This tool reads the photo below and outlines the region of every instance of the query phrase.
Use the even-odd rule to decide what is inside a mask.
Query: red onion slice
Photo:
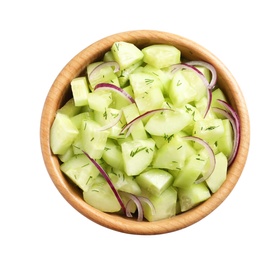
[[[208,69],[209,70],[210,70],[212,76],[211,80],[208,85],[209,90],[210,89],[213,89],[215,87],[217,80],[217,73],[214,67],[210,64],[206,62],[202,61],[188,61],[190,62],[186,62],[186,64],[194,66],[202,66]]]
[[[213,108],[214,111],[223,115],[231,121],[229,122],[231,122],[234,134],[234,143],[232,152],[228,159],[228,165],[232,165],[230,164],[234,161],[236,154],[237,154],[240,141],[240,121],[238,115],[234,109],[225,101],[223,100],[217,99],[218,102],[224,106],[227,110],[226,110],[219,108]]]
[[[115,61],[107,61],[109,62],[104,62],[98,65],[92,70],[88,76],[89,80],[91,80],[98,72],[99,74],[99,71],[105,67],[114,67],[114,73],[118,72],[120,69],[120,68],[119,64]]]
[[[138,196],[138,197],[140,201],[145,203],[149,205],[148,206],[150,207],[152,214],[153,216],[156,212],[155,208],[152,202],[147,198],[142,196]]]
[[[120,94],[121,95],[131,103],[135,103],[135,100],[123,89],[113,84],[107,83],[100,83],[95,86],[94,91],[96,91],[102,89],[110,90]]]
[[[108,175],[105,171],[94,159],[89,156],[89,154],[84,151],[83,152],[96,167],[99,171],[101,174],[105,179],[109,185],[118,201],[124,213],[125,215],[126,213],[126,208],[117,190],[110,179]]]
[[[128,217],[132,217],[131,211],[130,210],[131,206],[131,202],[134,202],[136,206],[138,215],[137,220],[139,221],[143,221],[144,216],[143,212],[143,208],[140,200],[136,195],[126,192],[120,191],[123,193],[130,199],[127,203],[126,208],[126,216]]]
[[[144,215],[143,207],[142,206],[142,202],[148,204],[148,205],[150,208],[153,215],[155,214],[155,210],[154,206],[150,200],[149,199],[149,198],[142,196],[137,196],[128,192],[120,191],[122,193],[128,197],[129,199],[129,200],[126,205],[126,216],[128,217],[132,217],[131,208],[132,205],[131,202],[134,202],[137,208],[138,215],[137,220],[139,221],[143,221]]]
[[[190,140],[196,142],[200,144],[204,147],[208,154],[210,162],[210,166],[207,172],[200,178],[198,179],[193,183],[198,184],[208,179],[213,172],[215,167],[216,162],[214,153],[212,149],[207,142],[202,139],[198,137],[192,136],[184,136],[183,139],[188,140]]]

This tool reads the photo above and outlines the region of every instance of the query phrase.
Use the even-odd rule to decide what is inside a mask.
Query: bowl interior
[[[42,112],[40,138],[43,158],[48,172],[55,185],[64,198],[78,211],[86,217],[99,224],[105,227],[125,233],[138,234],[160,234],[175,231],[191,225],[197,222],[209,214],[221,204],[230,193],[236,184],[243,170],[248,154],[250,133],[249,126],[249,117],[244,98],[240,89],[236,81],[230,72],[220,60],[205,48],[190,40],[181,36],[165,32],[149,30],[142,30],[138,31],[132,31],[115,34],[102,39],[92,44],[83,50],[70,60],[58,75],[50,89],[45,101],[44,107]],[[240,118],[241,130],[241,140],[237,156],[233,163],[228,170],[227,179],[218,191],[212,195],[209,199],[198,206],[186,212],[165,220],[150,222],[145,221],[139,222],[135,219],[127,218],[113,214],[101,212],[84,202],[81,192],[64,175],[60,170],[60,165],[57,156],[53,155],[50,148],[49,135],[51,126],[57,110],[71,97],[70,83],[72,79],[85,73],[86,66],[94,61],[101,60],[105,52],[107,52],[115,41],[125,41],[133,43],[140,48],[153,44],[159,43],[170,44],[175,46],[180,49],[183,57],[189,60],[202,60],[211,63],[216,69],[218,76],[218,84],[223,91],[231,104],[237,112]]]

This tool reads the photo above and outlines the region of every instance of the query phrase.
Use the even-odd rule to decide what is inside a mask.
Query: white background
[[[0,129],[1,158],[0,183],[0,259],[94,259],[98,257],[102,259],[206,259],[278,259],[277,244],[278,221],[277,206],[277,119],[277,45],[277,11],[274,0],[256,1],[185,1],[153,1],[149,0],[133,1],[84,1],[52,1],[13,0],[0,2],[0,66],[1,70],[0,89],[1,122]],[[214,212],[199,222],[185,229],[168,234],[151,236],[129,235],[110,230],[92,222],[72,208],[59,193],[47,173],[42,158],[39,139],[40,118],[45,98],[52,83],[64,65],[80,51],[95,41],[114,33],[136,29],[152,29],[171,32],[191,39],[207,48],[219,58],[230,70],[240,85],[248,106],[251,126],[251,141],[248,159],[241,177],[232,193]]]

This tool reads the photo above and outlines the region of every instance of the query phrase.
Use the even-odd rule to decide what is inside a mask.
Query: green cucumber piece
[[[194,207],[211,197],[211,194],[208,188],[204,182],[197,184],[193,184],[185,188],[179,188],[178,191],[178,200],[180,204],[180,208],[181,212],[184,212]]]
[[[178,173],[176,173],[176,176],[174,181],[173,186],[180,188],[184,188],[193,184],[201,174],[202,174],[207,162],[207,158],[202,157],[198,154],[194,154],[187,158],[184,165]]]
[[[100,62],[94,62],[88,65],[87,68],[87,72],[89,83],[89,88],[93,91],[95,86],[100,83],[112,83],[115,85],[119,86],[118,78],[114,72],[113,68],[109,66],[105,66],[98,71],[98,73],[94,73],[94,77],[89,77],[92,71],[99,65],[103,63],[102,61]]]
[[[140,187],[133,176],[129,176],[124,172],[120,170],[116,169],[113,169],[109,175],[110,178],[117,190],[127,192],[136,195],[141,195],[141,189]]]
[[[84,120],[82,123],[82,128],[81,126],[80,132],[82,140],[82,145],[81,149],[88,153],[90,157],[94,158],[95,159],[99,159],[101,158],[105,148],[107,139],[109,134],[109,131],[105,130],[106,131],[99,131],[100,125],[94,121],[92,120]]]
[[[212,93],[212,96],[211,107],[216,107],[224,109],[226,109],[223,105],[218,102],[217,99],[223,100],[223,101],[227,102],[226,96],[225,95],[221,89],[219,88],[215,88]]]
[[[229,120],[227,119],[223,119],[222,121],[224,129],[224,133],[218,140],[216,146],[217,144],[218,151],[224,153],[224,155],[228,158],[232,151],[233,147],[233,135],[234,135],[232,126]]]
[[[200,120],[196,122],[195,123],[193,130],[193,135],[202,139],[208,142],[209,143],[214,143],[218,140],[223,136],[225,130],[223,124],[222,119],[215,118],[217,119],[206,119]]]
[[[73,151],[73,147],[71,146],[66,150],[67,151],[63,154],[58,155],[58,157],[61,162],[65,162],[69,160],[69,159],[75,155]]]
[[[109,185],[106,181],[102,176],[98,176],[89,190],[83,192],[83,197],[85,202],[97,209],[104,212],[117,212],[121,210],[121,207],[117,199]]]
[[[82,112],[70,118],[71,120],[78,130],[80,130],[82,123],[84,120],[93,119],[94,117],[94,116],[93,112],[89,111],[91,112],[86,111],[88,112]]]
[[[124,117],[120,115],[121,113],[121,111],[117,109],[109,108],[108,108],[103,112],[101,112],[95,111],[94,116],[94,121],[100,125],[102,127],[113,124],[119,115],[120,116],[121,116],[120,120],[114,125],[106,130],[106,131],[110,132],[109,133],[108,137],[117,139],[118,138],[121,131],[126,122],[125,123]]]
[[[51,149],[54,154],[64,154],[69,148],[79,133],[78,129],[75,126],[67,115],[59,113],[57,113],[53,123],[50,130],[50,145]]]
[[[72,98],[70,99],[59,109],[58,109],[57,113],[64,114],[68,116],[68,117],[72,117],[80,113],[80,112],[82,108],[83,107],[77,106],[75,106],[74,99]]]
[[[71,88],[75,105],[76,106],[83,106],[88,105],[88,99],[89,89],[87,79],[84,75],[84,77],[80,77],[74,78],[71,82]]]
[[[123,158],[122,156],[121,147],[114,141],[108,138],[104,149],[102,157],[106,163],[114,168],[121,170],[125,169],[124,168]]]
[[[171,186],[162,192],[160,196],[156,196],[147,191],[143,190],[142,191],[142,196],[144,196],[148,198],[154,206],[155,211],[154,213],[147,203],[142,203],[143,208],[144,212],[144,217],[149,221],[156,221],[164,219],[167,219],[176,215],[177,201],[177,190],[173,187]]]
[[[139,112],[142,114],[148,111],[156,109],[161,108],[162,105],[164,101],[164,97],[160,88],[150,88],[149,90],[145,92],[135,96],[135,101],[137,105]]]
[[[143,67],[143,71],[141,72],[145,72],[153,76],[154,76],[155,79],[161,82],[161,84],[158,84],[160,87],[163,94],[166,95],[168,91],[168,87],[171,79],[169,76],[169,74],[164,71],[153,66],[149,64],[147,64]]]
[[[173,136],[166,136],[165,134],[164,138],[168,140],[167,142],[158,149],[156,150],[152,164],[153,168],[157,168],[175,170],[179,170],[183,167],[188,153],[191,153],[192,150],[189,147],[190,145],[177,135]]]
[[[166,190],[172,183],[173,179],[173,176],[168,172],[164,170],[158,169],[152,169],[142,173],[138,176],[136,177],[136,181],[139,185],[139,186],[153,194],[153,195],[160,196],[162,192]]]
[[[139,139],[143,140],[148,139],[148,136],[146,132],[142,121],[140,120],[132,125],[132,128],[131,135],[134,140]],[[134,119],[140,115],[138,109],[138,108],[135,103],[133,103],[123,108],[122,110],[127,123],[131,122]]]
[[[162,83],[157,77],[152,74],[148,73],[143,70],[141,71],[137,71],[131,74],[129,78],[130,82],[130,84],[132,87],[134,94],[135,97],[147,92],[151,89],[153,88],[157,88],[161,90],[163,89],[163,87]]]
[[[67,161],[61,164],[60,169],[61,167],[61,171],[65,173],[78,187],[84,191],[88,191],[92,185],[94,181],[99,174],[99,172],[97,169],[84,154],[79,154],[81,155],[74,156]]]
[[[189,103],[195,100],[197,93],[196,89],[193,88],[186,79],[183,74],[182,71],[177,71],[174,75],[169,86],[169,91],[168,89],[169,96],[174,106],[179,107],[181,107],[185,104]]]
[[[181,55],[181,54],[180,50],[173,46],[164,44],[153,44],[142,49],[142,52],[144,55],[143,61],[146,63],[151,65],[159,69],[163,68],[168,67],[174,64],[180,63]]]
[[[120,65],[121,70],[123,70],[138,62],[142,60],[144,56],[142,52],[138,47],[131,43],[125,42],[119,41],[121,42],[116,42],[112,44],[111,51],[112,53],[115,61]]]
[[[146,131],[150,134],[160,136],[171,135],[175,134],[179,132],[188,125],[192,122],[192,116],[183,109],[179,109],[177,108],[173,111],[165,111],[152,115],[148,121],[145,126]]]
[[[155,143],[153,139],[149,138],[145,140],[135,140],[124,142],[121,145],[124,164],[124,169],[128,176],[134,176],[139,174],[143,171],[149,166],[152,161],[154,153],[155,145]]]
[[[95,111],[104,112],[110,105],[113,101],[112,97],[112,93],[105,90],[99,90],[91,92],[88,95],[88,104],[91,109]]]
[[[197,74],[197,73],[186,69],[184,70],[182,70],[182,72],[188,83],[191,87],[195,89],[196,92],[195,99],[193,100],[197,101],[201,99],[202,97],[206,97],[207,95],[207,88],[202,80]],[[209,83],[211,79],[211,75],[210,70],[204,67],[198,66],[195,67],[205,76],[208,81]]]
[[[207,184],[212,193],[215,193],[220,187],[226,179],[227,175],[227,171],[228,163],[227,158],[222,152],[219,153],[215,155],[216,163],[215,168],[213,172],[210,176],[206,181]]]

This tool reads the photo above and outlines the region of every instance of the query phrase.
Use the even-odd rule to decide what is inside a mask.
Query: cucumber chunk
[[[132,43],[124,42],[116,42],[112,45],[111,49],[113,56],[115,60],[120,66],[121,70],[123,70],[138,62],[142,60],[144,55],[143,54],[141,50],[133,44]]]
[[[168,110],[170,111],[164,111],[160,113],[157,113],[150,117],[150,118],[146,124],[145,127],[146,130],[149,134],[159,136],[171,135],[175,134],[179,132],[188,125],[192,122],[192,116],[185,111],[184,109],[180,109],[176,108],[174,111]]]
[[[211,175],[206,181],[207,184],[212,193],[215,193],[223,183],[226,179],[227,173],[227,165],[228,163],[227,158],[223,153],[219,153],[215,155],[216,162],[215,169]]]
[[[68,117],[72,117],[80,113],[81,109],[81,107],[79,106],[75,106],[74,99],[73,98],[69,99],[60,109],[58,109],[57,113],[64,114],[68,116]]]
[[[89,89],[87,79],[86,77],[77,77],[71,81],[71,88],[75,105],[76,106],[83,106],[88,105],[88,99]]]
[[[222,121],[224,129],[224,134],[218,139],[217,143],[217,147],[219,152],[223,152],[226,157],[228,158],[232,151],[233,147],[233,130],[230,121],[227,119],[223,119]]]
[[[119,203],[109,185],[106,181],[102,176],[98,176],[93,184],[89,190],[83,192],[83,197],[85,202],[97,209],[104,212],[116,212],[120,211],[121,207]]]
[[[153,139],[149,138],[145,140],[134,140],[125,142],[121,144],[122,151],[125,171],[126,172],[128,176],[134,176],[139,174],[143,171],[149,166],[152,161],[154,153],[155,145],[155,143]]]
[[[181,107],[190,102],[194,101],[197,94],[197,92],[188,82],[181,71],[177,71],[179,72],[176,72],[169,86],[169,96],[174,106],[179,107]]]
[[[97,90],[99,91],[94,91],[89,93],[88,96],[88,104],[91,109],[96,111],[103,112],[109,107],[113,100],[112,99],[112,93],[105,90]]]
[[[77,185],[84,191],[88,191],[92,185],[94,181],[99,174],[99,172],[97,169],[89,160],[84,154],[79,154],[81,155],[74,156],[67,161],[65,163],[61,164],[61,171],[62,171]]]
[[[182,70],[182,72],[188,83],[191,87],[195,89],[196,93],[195,97],[195,101],[197,101],[206,96],[207,94],[207,88],[201,79],[195,72],[188,70],[184,69],[186,70]],[[195,67],[205,76],[208,81],[209,83],[211,79],[211,74],[208,68],[197,66]]]
[[[142,121],[139,121],[132,125],[132,128],[131,135],[134,140],[139,139],[144,139],[142,140],[148,139],[147,133],[146,132]],[[133,103],[123,108],[123,110],[122,110],[127,123],[131,122],[134,119],[140,115],[138,109],[138,108],[135,103]]]
[[[163,146],[156,150],[152,165],[154,168],[158,168],[174,170],[180,170],[184,165],[185,160],[187,156],[188,150],[189,145],[185,142],[178,136],[169,136],[165,135],[164,138],[168,140],[167,141]]]
[[[173,179],[173,176],[168,172],[164,170],[158,169],[152,169],[142,173],[138,176],[136,178],[137,183],[144,189],[157,196],[160,196],[162,192],[166,190],[172,183]]]
[[[142,53],[144,54],[144,59],[143,57],[144,62],[153,66],[159,69],[163,68],[168,67],[174,64],[180,63],[181,55],[181,54],[180,50],[173,46],[162,44],[155,44],[150,46],[149,46],[142,49]]]
[[[71,145],[79,133],[78,129],[75,126],[67,115],[59,113],[57,113],[51,128],[50,131],[50,143],[51,149],[54,154],[64,154]]]
[[[97,72],[99,73],[94,73],[94,77],[90,77],[91,74],[94,69],[99,65],[103,63],[104,62],[96,62],[89,64],[87,67],[87,72],[89,83],[89,88],[93,91],[95,86],[100,83],[112,83],[118,86],[119,86],[119,82],[117,77],[112,68],[113,67],[107,66],[106,66],[102,68]]]
[[[193,184],[197,179],[203,172],[205,165],[206,167],[207,158],[202,157],[198,154],[194,154],[187,158],[184,165],[181,169],[176,175],[175,182],[174,180],[173,186],[180,188],[184,188]]]
[[[114,141],[110,139],[108,139],[105,146],[102,157],[106,163],[114,168],[121,170],[124,170],[124,166],[122,154],[120,146]]]
[[[81,149],[88,153],[91,157],[95,159],[99,159],[101,158],[105,148],[107,139],[109,134],[109,131],[99,131],[100,125],[95,122],[96,121],[90,120],[85,120],[82,122],[82,126],[80,131],[81,137],[82,146]]]
[[[180,205],[180,208],[181,212],[187,211],[188,210],[196,206],[202,202],[208,199],[211,195],[209,190],[205,183],[201,183],[197,184],[193,184],[185,188],[179,188],[178,191],[178,197]]]
[[[149,221],[156,221],[169,218],[176,215],[177,194],[177,190],[171,186],[168,188],[163,192],[162,192],[160,196],[156,196],[144,190],[142,190],[142,195],[147,197],[151,202],[155,208],[155,212],[152,212],[152,211],[148,204],[143,203],[144,217]]]
[[[216,119],[208,119],[200,120],[195,123],[193,131],[193,135],[198,137],[208,142],[209,143],[214,143],[220,138],[223,136],[225,130],[223,124],[222,119]]]

